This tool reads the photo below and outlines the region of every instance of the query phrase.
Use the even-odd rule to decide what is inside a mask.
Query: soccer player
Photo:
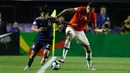
[[[44,54],[44,56],[42,60],[41,61],[42,66],[44,63],[45,63],[49,56],[51,46],[52,44],[53,36],[52,32],[53,34],[52,30],[53,31],[52,23],[56,22],[58,20],[54,18],[48,16],[49,14],[48,10],[49,12],[49,10],[47,6],[44,6],[40,8],[40,15],[42,16],[37,17],[33,23],[32,28],[31,29],[36,32],[38,33],[36,40],[33,45],[32,48],[32,52],[30,58],[29,56],[28,65],[23,69],[25,70],[30,69],[31,66],[37,53],[38,53],[41,48],[44,48],[43,56]]]
[[[81,6],[82,7],[70,8],[66,9],[62,11],[62,12],[57,15],[57,17],[62,17],[63,14],[69,11],[69,12],[73,12],[75,13],[73,17],[69,23],[70,25],[67,26],[66,31],[67,38],[64,45],[62,57],[58,60],[62,63],[64,63],[66,56],[71,44],[71,40],[74,39],[78,42],[77,43],[81,45],[84,49],[86,53],[86,58],[89,71],[90,70],[95,70],[97,69],[93,68],[91,62],[92,64],[92,51],[91,51],[89,42],[83,30],[85,29],[86,25],[87,23],[88,25],[91,16],[90,7],[90,6],[83,7]]]

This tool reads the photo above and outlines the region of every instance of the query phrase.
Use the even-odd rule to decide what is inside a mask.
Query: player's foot
[[[96,69],[90,66],[89,68],[88,66],[88,70],[96,70]]]
[[[30,68],[31,67],[27,66],[23,69],[25,70],[29,70]]]
[[[41,61],[41,65],[44,65],[46,63],[47,59],[42,59]]]
[[[62,56],[58,61],[62,63],[64,63],[65,60]]]

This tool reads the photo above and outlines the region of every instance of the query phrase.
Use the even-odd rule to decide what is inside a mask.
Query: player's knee
[[[44,58],[49,58],[49,56],[50,50],[46,49],[44,51]]]
[[[89,60],[89,61],[93,59],[89,57],[86,59]]]
[[[87,51],[87,53],[91,53],[90,45],[84,45],[84,46]]]
[[[91,50],[87,50],[87,53],[91,53]]]
[[[67,40],[70,41],[73,39],[73,35],[71,34],[70,33],[67,37]]]
[[[67,37],[67,40],[69,41],[73,40],[69,37]]]
[[[43,50],[46,50],[46,52],[51,51],[51,48],[46,48]]]
[[[51,45],[49,44],[47,44],[45,48],[43,49],[47,52],[51,50]]]
[[[44,55],[49,55],[50,51],[50,49],[46,49],[48,48],[44,49]]]
[[[71,34],[69,30],[67,33],[67,37],[71,40],[73,38],[73,34],[72,33]]]

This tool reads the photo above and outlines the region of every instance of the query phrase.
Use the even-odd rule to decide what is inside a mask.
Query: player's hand
[[[38,29],[38,33],[39,32],[43,31],[43,27],[41,27]]]
[[[57,25],[56,31],[60,32],[64,29],[64,25],[62,24],[58,26]]]
[[[61,32],[61,29],[60,28],[56,28],[56,32]]]

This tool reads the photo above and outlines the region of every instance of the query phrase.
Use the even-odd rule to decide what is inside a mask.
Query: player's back
[[[88,18],[87,17],[88,15],[85,11],[85,7],[78,7],[77,11],[76,9],[75,12],[75,13],[73,17],[70,22],[70,24],[75,24],[75,23],[79,26],[73,26],[74,29],[78,31],[80,31],[84,30],[85,27],[88,22]]]

